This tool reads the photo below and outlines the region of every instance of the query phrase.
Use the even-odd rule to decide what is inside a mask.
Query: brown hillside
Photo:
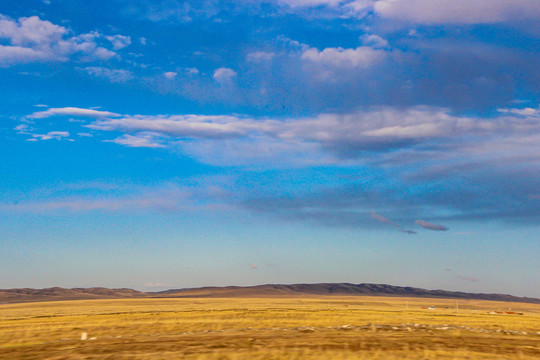
[[[485,300],[530,303],[540,304],[540,299],[514,296],[503,294],[491,294],[456,292],[443,290],[428,290],[419,288],[395,286],[383,284],[318,283],[320,284],[296,284],[290,285],[272,284],[242,287],[238,286],[218,287],[207,287],[187,289],[173,289],[160,292],[142,292],[130,289],[111,289],[99,287],[89,288],[78,288],[68,289],[57,287],[41,289],[32,289],[28,288],[0,290],[0,303],[70,300],[97,299],[108,299],[142,297],[165,298],[169,297],[180,298],[255,298],[322,296],[383,296],[408,297]]]

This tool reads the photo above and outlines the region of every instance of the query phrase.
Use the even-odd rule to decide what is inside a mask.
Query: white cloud
[[[218,166],[270,166],[274,168],[280,168],[290,166],[299,166],[328,164],[334,162],[333,158],[320,151],[320,147],[317,144],[298,140],[286,141],[267,136],[259,136],[255,135],[251,137],[220,139],[222,141],[216,141],[212,139],[202,139],[198,141],[182,141],[176,144],[184,153],[205,163]]]
[[[365,13],[367,11],[372,10],[373,6],[373,4],[378,0],[354,0],[352,1],[347,3],[343,5],[343,7],[347,12],[352,14],[353,15],[357,15]]]
[[[70,133],[66,131],[52,131],[45,134],[32,134],[32,137],[36,139],[43,140],[48,140],[52,139],[61,140],[61,139],[66,138],[70,136]]]
[[[291,7],[303,7],[324,6],[336,6],[345,1],[343,0],[278,0],[280,4],[281,3],[287,5]]]
[[[323,143],[354,143],[368,145],[373,143],[384,142],[391,140],[399,141],[403,139],[436,137],[451,134],[450,130],[457,122],[461,122],[461,127],[466,127],[468,123],[466,119],[453,117],[442,109],[418,107],[407,109],[381,108],[349,114],[322,114],[314,118],[306,118],[299,121],[293,121],[287,122],[276,128],[276,136],[284,139],[291,138],[301,138],[305,140]]]
[[[51,108],[44,111],[35,112],[25,117],[32,119],[46,118],[54,116],[77,116],[97,118],[108,117],[116,117],[121,115],[112,112],[81,108],[73,107],[66,107],[62,108]]]
[[[130,147],[158,148],[163,148],[165,146],[156,141],[156,136],[149,134],[138,134],[135,136],[126,134],[122,136],[113,140],[105,140],[105,142],[111,142],[122,145]]]
[[[11,64],[34,62],[49,60],[51,59],[51,54],[46,52],[24,47],[16,46],[8,46],[0,45],[0,66],[13,65]]]
[[[102,47],[94,47],[94,49],[90,49],[87,53],[91,55],[81,58],[85,61],[90,61],[94,60],[94,58],[101,60],[108,60],[112,58],[117,56],[115,52],[106,49]],[[73,48],[77,49],[77,46]]]
[[[221,83],[228,83],[232,81],[237,75],[237,73],[233,70],[229,68],[223,67],[219,68],[214,71],[213,78],[217,81]]]
[[[82,60],[88,61],[97,59],[104,60],[117,56],[114,52],[97,45],[96,41],[101,35],[95,32],[73,36],[68,36],[71,32],[66,28],[41,19],[37,16],[27,17],[22,17],[16,20],[0,15],[0,39],[7,39],[10,45],[0,45],[0,66],[7,66],[25,63],[51,61],[68,61],[72,55],[78,54]]]
[[[131,132],[147,131],[167,135],[190,138],[225,138],[245,136],[252,121],[231,116],[180,115],[173,115],[169,116],[163,115],[151,116],[135,115],[133,116],[126,116],[116,119],[105,119],[97,121],[87,127],[97,130],[104,130],[108,131],[117,130],[121,130]]]
[[[540,118],[540,106],[536,108],[524,107],[526,108],[503,108],[497,109],[498,112],[529,117],[535,117]]]
[[[97,46],[96,40],[103,36],[97,32],[92,32],[72,37],[64,41],[58,42],[57,47],[68,54],[77,53],[81,53],[81,61],[92,61],[96,59],[101,60],[108,60],[118,55],[116,53],[105,48]]]
[[[134,78],[132,72],[122,69],[112,69],[101,67],[86,67],[80,70],[85,72],[89,75],[94,77],[106,79],[114,83],[123,83],[128,81]]]
[[[106,36],[106,39],[110,41],[112,43],[113,47],[114,50],[118,50],[126,47],[131,44],[131,38],[128,36],[119,35],[115,35],[113,36]]]
[[[474,118],[463,118],[450,115],[444,109],[419,107],[407,109],[381,108],[349,114],[322,114],[316,117],[285,120],[242,118],[235,116],[171,115],[146,116],[142,115],[127,115],[114,118],[104,117],[87,126],[92,129],[106,131],[121,131],[138,134],[147,132],[180,139],[226,140],[229,142],[205,142],[187,143],[182,146],[193,154],[199,151],[209,154],[219,152],[220,146],[226,146],[228,154],[239,150],[238,156],[245,156],[253,151],[266,154],[309,148],[308,144],[317,144],[330,151],[341,152],[350,148],[361,149],[378,149],[383,150],[393,146],[402,147],[406,141],[420,142],[442,137],[450,138],[466,134],[500,131],[504,127],[507,131],[514,126],[511,122],[503,121],[498,124],[498,128]],[[128,141],[124,139],[119,144],[129,145]],[[129,142],[138,140],[129,138]]]
[[[120,211],[132,211],[149,209],[152,210],[179,210],[180,207],[178,201],[182,198],[175,194],[170,193],[165,196],[145,196],[126,198],[106,198],[102,199],[88,198],[71,198],[60,200],[56,200],[17,204],[12,206],[0,206],[0,210],[20,211],[27,212],[35,212],[37,213],[55,211],[86,212],[91,211],[109,211],[113,212]]]
[[[52,131],[47,134],[51,136],[64,137],[68,137],[70,136],[69,132],[65,131]]]
[[[36,119],[59,115],[83,116],[94,117],[96,121],[84,126],[94,130],[124,132],[123,136],[110,141],[124,146],[153,148],[174,146],[193,156],[213,163],[221,161],[229,164],[233,155],[238,163],[257,163],[266,158],[282,157],[303,159],[307,162],[325,162],[357,158],[361,155],[382,153],[393,154],[388,150],[409,149],[417,155],[423,151],[442,151],[449,146],[453,148],[459,144],[453,153],[467,154],[475,154],[483,158],[511,156],[525,157],[538,152],[538,137],[540,133],[540,118],[535,111],[524,109],[504,109],[499,116],[492,118],[466,117],[453,115],[448,110],[434,107],[419,106],[410,108],[377,107],[347,114],[321,114],[317,116],[292,119],[253,118],[236,116],[202,115],[124,115],[98,110],[74,108],[54,108],[30,114],[27,118]],[[21,124],[14,130],[30,135],[34,130],[28,128],[28,124]]]
[[[326,16],[347,17],[363,17],[372,12],[385,19],[398,20],[415,23],[428,24],[467,24],[494,23],[525,20],[530,19],[540,19],[540,7],[537,0],[275,0],[280,4],[301,11],[305,9],[323,6],[333,11],[325,13]]]
[[[224,191],[218,192],[219,186],[214,185],[217,179],[212,179],[212,186],[203,179],[189,186],[179,186],[173,183],[165,183],[149,187],[130,184],[121,186],[117,184],[101,183],[67,184],[64,188],[55,189],[51,195],[37,198],[33,196],[27,200],[21,199],[15,203],[0,203],[0,211],[36,213],[71,212],[90,212],[94,211],[117,212],[126,212],[149,211],[167,212],[192,211],[225,208],[223,201]]]
[[[29,125],[25,124],[21,124],[17,126],[13,129],[20,133],[23,133],[27,131],[28,129],[29,131]]]
[[[258,51],[256,52],[252,52],[247,54],[246,59],[247,61],[255,63],[259,63],[271,61],[275,55],[275,53],[271,52]]]
[[[43,118],[58,115],[84,116],[97,118],[94,122],[86,127],[96,130],[107,131],[124,131],[130,133],[147,132],[181,138],[219,139],[267,137],[289,141],[306,141],[327,144],[355,143],[369,148],[373,144],[380,143],[399,142],[410,139],[421,141],[437,138],[449,138],[467,135],[520,134],[532,134],[540,131],[540,119],[535,111],[524,109],[504,109],[505,113],[515,113],[520,116],[500,116],[492,119],[486,118],[452,116],[447,109],[432,107],[418,106],[410,108],[379,107],[347,114],[321,114],[317,116],[285,120],[264,119],[224,115],[123,115],[106,111],[70,107],[49,109],[28,115],[30,119]],[[529,114],[525,122],[522,113]]]
[[[185,70],[188,74],[192,75],[196,75],[199,74],[199,70],[196,68],[186,68]]]
[[[386,54],[384,51],[375,49],[368,46],[364,46],[354,49],[345,49],[340,47],[334,48],[326,48],[321,51],[315,48],[310,48],[304,51],[301,57],[304,60],[313,63],[336,68],[367,68],[381,61],[385,58]]]
[[[15,21],[0,15],[0,37],[9,39],[13,45],[25,46],[33,44],[34,45],[50,44],[61,40],[64,34],[65,34],[69,31],[61,26],[55,25],[48,21],[41,20],[36,16],[19,18],[19,20]]]
[[[172,79],[176,77],[179,74],[176,72],[165,72],[163,75],[168,79]]]
[[[378,35],[374,34],[367,34],[360,36],[360,39],[365,45],[380,49],[389,47],[389,45],[388,41]]]
[[[69,139],[70,135],[69,131],[50,131],[43,134],[34,132],[37,130],[35,128],[31,127],[27,124],[20,124],[13,129],[19,134],[32,136],[25,141],[51,140],[52,139],[59,140],[63,140],[74,141],[73,139]]]
[[[436,1],[430,0],[379,0],[374,5],[375,12],[384,18],[388,18],[419,23],[433,24],[456,23],[468,24],[483,23],[494,23],[508,21],[515,21],[525,19],[540,19],[540,6],[538,0],[440,0]]]

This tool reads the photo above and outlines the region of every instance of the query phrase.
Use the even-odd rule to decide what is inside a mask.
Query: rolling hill
[[[251,286],[203,287],[199,288],[175,289],[157,292],[143,292],[126,288],[116,289],[110,289],[101,287],[68,289],[57,287],[41,289],[8,289],[0,290],[0,303],[93,299],[109,299],[147,297],[160,298],[203,298],[276,297],[329,296],[383,296],[437,298],[458,299],[470,299],[500,301],[532,303],[540,304],[540,299],[527,297],[519,297],[506,294],[495,294],[473,293],[439,290],[430,290],[412,287],[405,287],[382,284],[374,284],[364,283],[360,284],[340,283],[318,283],[316,284],[294,284],[290,285],[274,284]]]

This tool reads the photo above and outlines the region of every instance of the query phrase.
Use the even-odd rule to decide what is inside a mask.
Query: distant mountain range
[[[67,289],[58,287],[42,289],[10,289],[0,290],[0,303],[90,299],[109,299],[145,297],[158,298],[207,298],[274,297],[330,296],[380,296],[411,297],[484,300],[531,303],[540,304],[540,298],[520,297],[504,294],[492,294],[460,292],[441,290],[432,290],[410,287],[405,287],[382,284],[319,283],[317,284],[298,284],[288,285],[274,284],[251,286],[206,287],[183,289],[174,289],[157,292],[143,292],[130,289],[111,289],[98,287],[90,288],[79,288]]]

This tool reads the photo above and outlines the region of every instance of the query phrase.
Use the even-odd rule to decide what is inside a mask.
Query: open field
[[[0,304],[0,359],[164,359],[177,358],[190,359],[434,359],[540,359],[540,305],[476,300],[458,300],[381,297],[306,297],[301,298],[167,299],[86,300],[12,304]],[[488,314],[493,311],[514,312],[510,314]],[[87,340],[81,340],[82,333],[87,333]]]

